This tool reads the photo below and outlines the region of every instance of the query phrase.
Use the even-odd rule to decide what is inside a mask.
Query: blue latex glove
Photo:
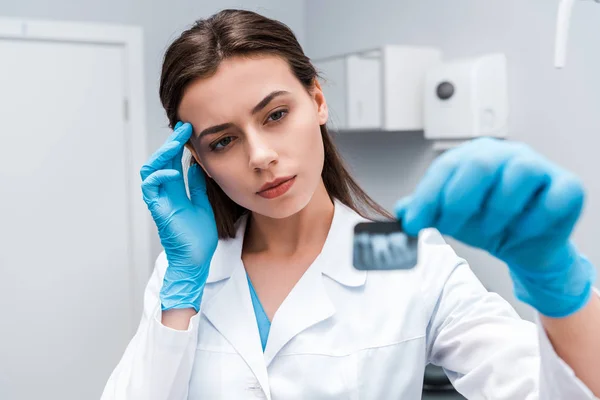
[[[484,138],[472,141],[447,152],[435,160],[412,195],[399,201],[395,209],[397,217],[402,219],[404,228],[409,234],[416,235],[420,229],[431,227],[468,245],[485,250],[508,265],[514,285],[516,297],[538,310],[541,314],[552,317],[568,316],[583,307],[590,297],[595,276],[595,269],[585,257],[580,255],[569,238],[582,210],[584,201],[583,187],[576,177],[551,163],[522,144]]]
[[[214,215],[206,193],[206,183],[198,165],[191,166],[188,171],[189,199],[186,192],[182,169],[182,157],[185,144],[193,134],[191,124],[178,122],[174,131],[160,149],[155,152],[141,169],[142,187],[143,197],[156,224],[161,243],[165,251],[168,264],[160,294],[163,311],[173,308],[193,308],[198,312],[205,283],[208,276],[210,262],[217,246],[218,236]]]

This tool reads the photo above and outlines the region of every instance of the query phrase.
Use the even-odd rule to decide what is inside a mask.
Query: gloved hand
[[[168,264],[160,294],[163,310],[174,308],[193,308],[198,312],[205,283],[208,276],[210,262],[217,246],[218,236],[214,215],[206,193],[206,183],[198,165],[191,166],[188,171],[189,199],[186,192],[182,169],[182,157],[185,144],[193,134],[191,124],[178,122],[173,133],[159,150],[155,152],[141,169],[143,199],[146,203],[156,224],[161,243],[165,251]]]
[[[447,152],[435,160],[412,195],[399,201],[395,209],[397,217],[403,220],[404,230],[415,236],[422,228],[435,227],[441,232],[471,246],[485,250],[508,265],[514,285],[516,297],[538,310],[541,314],[551,317],[562,317],[570,315],[584,306],[590,297],[595,276],[595,269],[585,257],[580,254],[570,240],[571,233],[581,213],[584,201],[584,190],[578,179],[521,144],[485,138],[472,141]]]

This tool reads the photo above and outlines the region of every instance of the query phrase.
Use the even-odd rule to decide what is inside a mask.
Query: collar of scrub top
[[[322,250],[313,264],[321,265],[323,274],[343,285],[351,287],[358,287],[364,285],[367,275],[366,271],[356,270],[352,264],[353,231],[355,223],[367,221],[338,200],[334,200],[334,214],[330,229]],[[241,261],[242,248],[248,214],[241,216],[236,225],[236,238],[220,240],[210,268],[207,283],[214,283],[230,277],[237,263]]]

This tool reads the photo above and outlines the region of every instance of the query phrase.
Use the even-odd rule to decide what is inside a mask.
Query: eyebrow
[[[254,115],[256,114],[266,107],[271,101],[277,97],[288,94],[290,92],[282,90],[273,91],[264,98],[252,109],[251,114]],[[217,133],[229,128],[234,125],[231,123],[224,123],[207,128],[200,132],[198,136],[198,140],[205,136]]]
[[[257,104],[252,110],[251,114],[253,115],[259,112],[263,109],[275,98],[282,95],[289,94],[289,92],[282,90],[278,90],[280,91],[273,91]]]

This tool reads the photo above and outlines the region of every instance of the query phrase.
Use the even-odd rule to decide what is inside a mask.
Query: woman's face
[[[324,151],[320,128],[327,121],[328,115],[325,99],[318,82],[309,94],[292,72],[285,60],[275,56],[264,56],[249,58],[230,58],[221,63],[215,75],[192,83],[185,92],[178,111],[182,121],[191,123],[194,131],[191,152],[206,172],[234,202],[254,212],[273,218],[283,218],[298,212],[307,205],[316,189],[322,182],[321,175],[324,159]],[[264,190],[265,186],[284,180],[281,184],[271,190]]]

